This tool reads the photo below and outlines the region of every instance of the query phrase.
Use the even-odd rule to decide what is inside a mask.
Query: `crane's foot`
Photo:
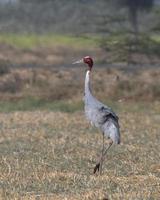
[[[100,169],[100,161],[99,164],[98,162],[94,168],[94,173],[93,171],[94,175],[98,170],[99,173]]]
[[[103,158],[101,158],[101,159],[96,165],[94,168],[94,174],[97,172],[99,172],[99,175],[102,175],[102,168],[103,162]]]

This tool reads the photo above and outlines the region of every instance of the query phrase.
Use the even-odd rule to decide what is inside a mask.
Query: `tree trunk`
[[[133,7],[129,9],[129,17],[132,25],[135,38],[135,43],[138,42],[139,29],[138,26],[138,9],[135,7],[134,9]]]

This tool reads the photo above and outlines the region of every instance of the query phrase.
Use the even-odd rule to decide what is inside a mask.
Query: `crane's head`
[[[77,61],[72,64],[84,63],[88,65],[88,68],[90,72],[93,66],[93,60],[90,56],[86,56],[80,60]]]

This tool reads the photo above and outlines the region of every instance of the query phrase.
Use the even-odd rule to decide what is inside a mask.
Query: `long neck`
[[[92,73],[88,70],[86,73],[85,82],[85,95],[90,95],[91,94],[90,81],[90,73]]]

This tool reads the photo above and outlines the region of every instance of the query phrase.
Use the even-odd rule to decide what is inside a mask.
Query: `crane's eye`
[[[84,61],[87,62],[91,61],[90,60],[89,56],[85,56],[87,57],[84,57]]]
[[[92,66],[93,66],[93,62],[91,58],[88,56],[87,56],[83,58],[84,63],[86,63],[88,65],[90,70],[91,70]]]
[[[86,63],[90,63],[90,59],[88,57],[85,61]]]

